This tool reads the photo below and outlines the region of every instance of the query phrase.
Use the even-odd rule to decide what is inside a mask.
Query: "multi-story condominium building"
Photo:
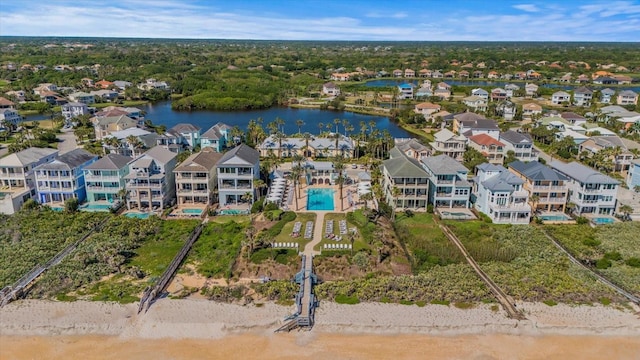
[[[579,145],[579,153],[588,152],[590,157],[597,153],[606,149],[611,149],[616,151],[610,153],[609,158],[613,163],[614,167],[613,170],[617,172],[628,171],[634,156],[628,149],[622,139],[615,135],[608,135],[604,136],[592,136],[588,139]]]
[[[488,162],[492,164],[502,164],[506,153],[505,148],[505,144],[486,134],[479,134],[468,137],[468,146],[475,149],[481,153],[486,157]]]
[[[468,173],[468,169],[457,161],[446,155],[442,154],[437,156],[424,158],[421,161],[423,166],[429,177],[429,193],[428,202],[436,207],[445,207],[449,208],[458,207],[468,208],[470,203],[471,185],[467,180]]]
[[[531,215],[531,208],[528,202],[528,197],[529,193],[523,188],[524,180],[515,175],[501,165],[496,165],[485,163],[477,166],[477,172],[474,181],[474,192],[477,197],[475,206],[478,210],[491,218],[494,223],[501,224],[529,224]]]
[[[614,214],[617,202],[617,192],[620,182],[595,170],[576,162],[566,163],[554,161],[549,164],[553,170],[568,178],[569,197],[568,202],[575,205],[574,212],[578,215],[589,214],[612,215]]]
[[[430,148],[424,145],[417,140],[413,138],[405,139],[401,139],[395,138],[395,144],[396,148],[402,152],[407,156],[415,159],[420,160],[424,157],[430,156],[432,152]]]
[[[90,113],[87,104],[79,102],[71,102],[61,106],[61,110],[62,114],[67,121],[75,117],[88,114]]]
[[[500,140],[505,146],[505,156],[509,151],[513,151],[515,155],[514,155],[518,160],[527,162],[532,161],[538,161],[539,152],[534,149],[532,138],[527,134],[517,132],[512,130],[509,130],[500,134]]]
[[[429,182],[428,175],[418,160],[413,157],[407,155],[396,147],[389,151],[390,158],[384,161],[382,165],[383,184],[383,190],[387,201],[393,208],[397,209],[426,210],[428,202],[428,194]],[[394,194],[394,188],[399,189],[399,194]]]
[[[617,104],[620,105],[636,105],[638,100],[638,94],[630,90],[624,90],[619,93],[617,97]]]
[[[109,154],[84,168],[84,177],[86,185],[87,201],[90,204],[115,204],[122,196],[121,191],[125,189],[126,181],[126,177],[129,173],[129,163],[132,159],[131,157],[118,154]]]
[[[529,192],[529,201],[534,212],[542,211],[551,212],[564,212],[568,197],[567,177],[554,171],[549,167],[537,161],[525,163],[521,161],[517,161],[509,164],[508,165],[511,172],[525,181],[523,188]]]
[[[127,206],[129,209],[134,208],[160,210],[173,203],[175,199],[175,184],[173,171],[176,165],[176,154],[160,146],[155,146],[129,163],[129,174],[124,177],[127,181],[125,187],[128,193],[127,200]]]
[[[467,137],[483,133],[487,134],[497,140],[499,139],[500,130],[495,121],[485,118],[481,115],[470,112],[454,115],[453,130],[456,133]]]
[[[637,192],[640,187],[640,159],[633,159],[627,175],[626,182],[628,187],[632,190]]]
[[[448,156],[457,161],[462,161],[464,153],[466,149],[467,138],[465,136],[456,134],[447,129],[442,129],[442,130],[434,134],[434,141],[430,143],[430,145],[434,151]]]
[[[26,200],[36,197],[35,180],[33,169],[38,166],[54,160],[58,156],[58,151],[54,149],[44,148],[29,148],[24,150],[8,155],[0,159],[0,213],[7,214],[12,214],[18,211]]]
[[[229,130],[232,128],[225,124],[220,122],[214,125],[209,129],[201,135],[201,148],[209,147],[213,148],[216,152],[222,152],[225,148],[229,139]]]
[[[324,158],[328,157],[341,156],[345,158],[350,158],[354,156],[355,146],[354,142],[351,138],[339,135],[337,142],[335,138],[313,137],[307,140],[303,138],[284,138],[280,139],[270,134],[257,148],[261,156],[266,157],[271,153],[280,157],[291,157],[297,154],[305,157]]]
[[[58,157],[52,161],[38,166],[34,169],[36,186],[39,202],[43,204],[56,203],[62,203],[71,198],[77,198],[81,204],[86,198],[86,190],[84,174],[84,168],[98,160],[98,156],[90,153],[82,149],[75,149]]]
[[[590,89],[586,87],[582,86],[574,90],[573,95],[573,104],[577,106],[590,106],[592,101],[593,91]]]
[[[176,188],[177,204],[179,208],[188,205],[198,205],[205,207],[211,204],[214,200],[214,190],[217,185],[216,172],[216,163],[221,159],[222,154],[209,147],[205,147],[200,152],[193,154],[175,168],[174,173]]]
[[[244,144],[241,144],[225,153],[216,165],[217,170],[219,205],[224,206],[233,204],[236,205],[244,203],[252,204],[255,197],[255,193],[254,180],[259,178],[260,166],[260,155],[258,151]],[[249,201],[247,194],[251,195]]]

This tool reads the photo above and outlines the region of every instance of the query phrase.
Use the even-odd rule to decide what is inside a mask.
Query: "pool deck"
[[[559,212],[545,212],[538,215],[539,217],[546,216],[565,216],[567,220],[559,220],[555,219],[551,220],[546,220],[541,218],[544,224],[550,225],[567,224],[574,224],[577,222],[569,216],[563,213]]]
[[[438,207],[433,211],[437,214],[443,219],[450,220],[473,220],[477,219],[477,218],[470,208],[456,208]]]
[[[363,207],[364,205],[357,196],[357,186],[353,185],[343,186],[343,191],[342,208],[340,205],[339,185],[311,185],[311,186],[303,184],[304,185],[298,185],[299,189],[298,205],[296,209],[296,202],[295,197],[292,202],[288,207],[288,210],[299,212],[312,212],[316,213],[323,212],[346,213]],[[306,191],[310,189],[324,189],[331,189],[335,190],[334,195],[334,210],[307,210],[307,206],[308,196]],[[355,204],[351,206],[348,201],[347,196],[347,190],[351,190],[353,200]],[[369,201],[367,205],[370,209],[373,205],[373,202]],[[298,190],[294,196],[298,197]]]

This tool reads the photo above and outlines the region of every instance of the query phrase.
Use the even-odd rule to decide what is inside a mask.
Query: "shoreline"
[[[598,305],[558,305],[551,307],[541,303],[518,303],[530,320],[518,321],[507,318],[503,311],[493,311],[490,304],[479,304],[470,309],[459,309],[452,306],[434,305],[425,306],[373,303],[350,305],[323,302],[316,314],[316,324],[313,330],[278,334],[273,332],[293,310],[294,306],[282,306],[267,302],[260,306],[227,304],[197,299],[159,299],[146,314],[137,315],[137,305],[99,302],[61,302],[38,300],[23,300],[11,303],[0,309],[0,358],[11,359],[58,358],[140,359],[213,358],[228,359],[237,357],[292,359],[361,359],[424,358],[428,349],[429,357],[494,359],[509,358],[603,358],[630,359],[640,352],[640,321],[636,310]]]

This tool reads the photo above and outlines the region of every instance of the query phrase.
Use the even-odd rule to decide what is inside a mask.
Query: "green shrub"
[[[472,303],[466,302],[458,302],[454,303],[454,305],[456,308],[463,309],[469,309],[473,307],[474,306]]]
[[[404,305],[414,305],[414,302],[409,300],[401,300],[400,299],[399,304]]]
[[[418,300],[420,301],[416,301],[415,303],[418,307],[422,307],[426,306],[426,301],[422,300]]]
[[[604,298],[604,297],[600,299],[600,302],[601,304],[607,306],[605,305],[610,305],[611,303],[611,299],[607,298]]]
[[[606,269],[611,267],[612,266],[612,262],[610,260],[603,257],[603,258],[597,261],[596,264],[596,268],[599,269]]]
[[[430,303],[436,305],[443,305],[448,306],[450,303],[450,301],[444,300],[437,300],[435,299],[430,302]]]
[[[434,208],[433,204],[428,204],[427,207],[427,213],[433,214],[434,212]]]
[[[253,214],[261,212],[263,210],[263,206],[265,198],[264,197],[260,197],[257,201],[254,202],[251,208],[251,213],[253,213]]]
[[[275,238],[277,236],[281,233],[282,229],[286,223],[296,220],[296,216],[295,212],[289,211],[287,211],[280,216],[280,221],[277,222],[277,223],[267,230],[267,234],[270,236]]]
[[[264,204],[263,211],[266,212],[276,210],[278,209],[278,205],[272,202],[268,202],[265,206]]]
[[[556,306],[558,303],[556,301],[552,300],[547,300],[543,301],[543,303],[549,306]]]
[[[337,295],[336,294],[334,301],[339,304],[345,304],[352,305],[360,303],[359,299],[355,296],[349,296],[341,294]]]
[[[587,246],[594,247],[596,247],[600,245],[601,243],[600,241],[590,236],[582,240],[582,243]]]
[[[625,261],[625,264],[631,267],[640,268],[640,258],[635,257],[631,257]]]
[[[609,252],[605,253],[604,258],[613,261],[618,261],[622,260],[622,257],[620,253],[616,251],[612,251],[614,252]]]
[[[581,216],[576,218],[576,222],[578,225],[582,225],[590,223],[589,222],[589,220],[585,217],[584,217]]]

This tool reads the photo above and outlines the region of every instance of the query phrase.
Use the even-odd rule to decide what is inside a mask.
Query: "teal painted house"
[[[200,136],[200,142],[201,148],[209,147],[213,148],[216,152],[222,152],[226,148],[229,137],[229,132],[231,128],[227,125],[223,123],[217,123]]]
[[[87,206],[97,208],[101,206],[106,210],[111,205],[118,201],[118,192],[125,188],[125,177],[129,172],[129,168],[128,164],[133,158],[117,154],[109,154],[88,166],[84,170],[84,176],[86,185],[87,199]]]

